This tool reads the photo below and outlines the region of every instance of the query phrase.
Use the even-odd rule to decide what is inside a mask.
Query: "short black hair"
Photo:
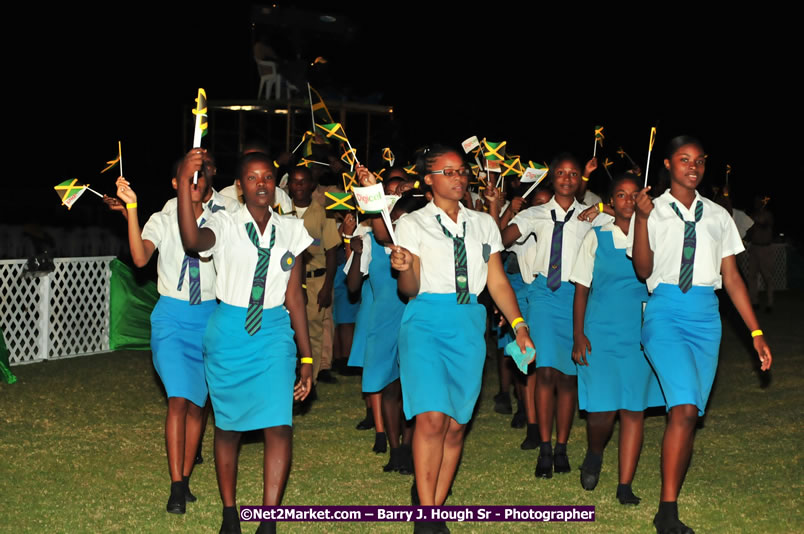
[[[697,138],[686,135],[680,135],[670,140],[665,149],[665,159],[671,159],[673,154],[678,151],[681,147],[691,144],[697,146],[704,153],[703,145]]]
[[[260,152],[251,152],[240,157],[237,166],[237,172],[236,177],[238,180],[242,179],[244,172],[248,165],[254,162],[262,162],[269,166],[275,173],[275,169],[272,158],[268,154]]]

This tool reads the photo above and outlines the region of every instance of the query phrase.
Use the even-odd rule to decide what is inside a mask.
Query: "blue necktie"
[[[200,263],[199,258],[189,256],[185,253],[181,268],[177,290],[182,290],[184,278],[189,266],[189,299],[190,305],[197,305],[201,303]],[[205,220],[203,217],[199,224],[199,228],[204,224]]]
[[[551,215],[554,225],[552,236],[547,278],[547,287],[553,291],[555,291],[560,287],[561,283],[562,255],[563,239],[563,229],[565,224],[571,217],[575,209],[571,209],[566,215],[563,221],[557,221],[555,210],[551,210]]]
[[[466,249],[465,245],[466,227],[466,221],[463,222],[463,237],[457,237],[452,235],[441,222],[440,213],[436,218],[445,235],[453,241],[454,252],[455,281],[457,304],[466,304],[470,303],[470,297],[468,287],[468,273]]]
[[[696,224],[701,220],[703,211],[703,204],[700,200],[696,202],[695,213],[695,222],[685,220],[675,202],[669,204],[673,210],[684,223],[685,227],[680,271],[679,276],[679,287],[684,294],[692,287],[694,261],[696,245]]]

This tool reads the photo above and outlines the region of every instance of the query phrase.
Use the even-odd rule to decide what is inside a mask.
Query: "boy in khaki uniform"
[[[341,241],[334,219],[327,218],[325,210],[318,202],[314,202],[312,196],[315,184],[309,169],[302,167],[296,167],[289,174],[288,187],[295,215],[304,221],[304,225],[314,242],[305,252],[307,304],[306,308],[313,359],[313,378],[316,382],[320,371],[327,371],[331,368],[332,336],[325,336],[323,330],[324,319],[327,309],[331,307],[333,295],[333,285],[336,266],[336,250]],[[328,348],[324,346],[325,339],[331,344]]]

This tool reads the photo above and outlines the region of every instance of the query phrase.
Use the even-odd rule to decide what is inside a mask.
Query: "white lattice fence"
[[[16,364],[105,352],[109,350],[109,264],[114,257],[95,257],[54,259],[55,270],[47,275],[31,277],[24,272],[25,260],[0,260],[0,320],[10,354],[10,364]]]

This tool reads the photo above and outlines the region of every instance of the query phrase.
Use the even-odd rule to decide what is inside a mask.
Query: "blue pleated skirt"
[[[191,306],[189,302],[161,295],[151,314],[151,344],[153,364],[165,388],[168,397],[182,397],[199,406],[204,406],[208,391],[205,377],[202,347],[202,340],[209,320],[218,305],[215,300],[205,301],[200,304]]]
[[[560,287],[554,292],[547,287],[547,277],[538,275],[529,286],[528,297],[528,309],[527,320],[531,335],[536,351],[536,368],[545,367],[551,367],[567,375],[577,376],[576,366],[571,356],[573,344],[573,321],[572,316],[575,285],[569,282],[562,282]]]
[[[643,284],[641,293],[624,291],[620,285],[612,289],[620,289],[619,295],[605,287],[593,287],[588,301],[584,329],[593,351],[587,354],[588,366],[577,365],[579,408],[590,412],[614,411],[621,409],[640,412],[649,407],[664,406],[664,399],[656,376],[642,350],[640,342],[642,314],[642,302],[648,298]]]
[[[444,413],[463,425],[470,420],[480,392],[486,349],[484,337],[486,312],[484,306],[477,304],[476,296],[472,295],[470,304],[457,305],[455,294],[433,294],[423,293],[408,303],[403,315],[399,336],[399,356],[401,384],[405,417],[409,420],[420,413],[434,411]]]
[[[233,306],[221,302],[210,319],[203,341],[205,367],[210,397],[214,409],[216,426],[222,430],[245,431],[292,424],[292,409],[296,362],[296,349],[288,311],[282,306],[264,310],[261,329],[252,336],[245,331],[246,308]]]
[[[349,298],[348,290],[346,284],[346,275],[343,271],[341,264],[336,270],[334,281],[333,318],[334,325],[355,323],[360,304],[359,301],[353,303]]]
[[[348,361],[348,366],[357,367],[363,367],[367,336],[369,332],[369,328],[373,298],[373,292],[369,283],[365,280],[362,285],[361,294],[361,300],[355,322],[355,327],[351,349]]]
[[[694,286],[686,293],[682,293],[678,285],[660,284],[654,290],[646,306],[642,331],[642,342],[647,356],[656,373],[663,392],[667,409],[684,404],[694,404],[698,409],[699,415],[703,415],[716,374],[722,328],[718,308],[718,300],[712,287]]]

